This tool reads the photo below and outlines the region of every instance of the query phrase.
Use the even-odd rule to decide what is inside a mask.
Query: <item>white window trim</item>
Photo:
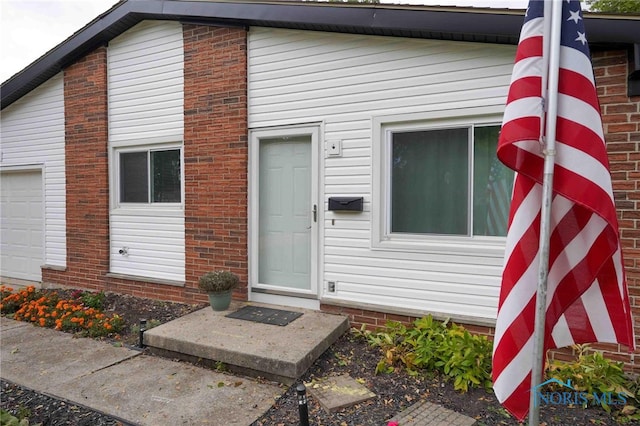
[[[388,161],[390,146],[386,139],[387,133],[393,131],[430,130],[478,125],[487,125],[501,123],[503,111],[502,106],[491,106],[457,110],[448,110],[409,114],[372,117],[372,139],[373,143],[372,162],[373,193],[372,206],[372,232],[371,249],[378,250],[421,252],[436,252],[442,254],[460,254],[502,256],[504,252],[505,237],[483,236],[434,235],[395,233],[388,232],[390,197],[389,180],[390,166]]]
[[[172,143],[150,144],[121,146],[112,148],[112,197],[111,199],[113,212],[119,214],[148,216],[151,212],[155,216],[182,216],[184,210],[185,188],[184,145],[181,141]],[[146,152],[180,149],[181,175],[181,202],[177,203],[124,203],[120,201],[120,153],[147,151]]]

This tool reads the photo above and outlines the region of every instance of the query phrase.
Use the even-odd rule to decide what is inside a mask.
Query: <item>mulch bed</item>
[[[122,426],[126,424],[111,417],[84,407],[39,393],[0,379],[0,408],[7,410],[13,415],[20,418],[28,416],[31,426],[40,423],[44,426],[48,425],[83,426]]]
[[[363,426],[386,425],[386,421],[402,410],[422,400],[427,400],[476,419],[478,425],[519,425],[497,402],[492,392],[482,389],[474,389],[465,394],[458,393],[448,381],[436,375],[411,376],[402,370],[389,374],[374,375],[375,367],[381,356],[380,350],[368,346],[365,341],[347,333],[329,348],[300,379],[305,382],[328,375],[347,374],[363,383],[376,397],[359,404],[329,414],[312,397],[308,398],[310,425]],[[0,381],[1,392],[0,407],[14,414],[29,413],[31,424],[40,422],[44,425],[116,425],[123,424],[116,419],[74,404],[59,400],[4,381]],[[162,302],[122,295],[108,294],[105,303],[106,310],[117,313],[124,318],[127,325],[119,335],[108,338],[113,344],[135,345],[138,337],[131,329],[142,318],[163,323],[199,309],[205,305],[190,305],[168,302]],[[584,409],[580,407],[548,406],[541,409],[541,423],[547,426],[586,425],[617,425],[613,416],[597,408]],[[253,426],[286,426],[299,424],[298,402],[294,384],[284,394]]]
[[[382,354],[378,349],[369,347],[364,341],[348,333],[343,336],[320,357],[301,379],[305,382],[309,382],[316,378],[347,373],[354,378],[363,380],[366,387],[377,395],[375,398],[334,413],[327,413],[313,398],[309,398],[308,407],[311,425],[359,426],[386,425],[388,420],[404,409],[422,400],[440,405],[475,419],[478,426],[513,425],[520,424],[503,409],[497,401],[492,391],[481,389],[473,389],[464,394],[455,391],[451,383],[436,375],[411,376],[402,370],[389,374],[374,375],[375,367]],[[596,408],[589,408],[557,406],[559,407],[543,407],[540,414],[541,424],[548,426],[586,425],[617,425],[615,419],[604,411]],[[252,426],[286,426],[299,424],[299,418],[295,386],[293,386]]]

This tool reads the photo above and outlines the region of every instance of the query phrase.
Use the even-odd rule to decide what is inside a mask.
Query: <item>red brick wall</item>
[[[247,249],[247,178],[248,152],[246,31],[242,29],[189,25],[184,25],[185,66],[185,115],[184,119],[185,199],[186,287],[196,287],[199,276],[215,269],[231,270],[240,276],[241,286],[233,295],[237,298],[247,299],[248,256]]]
[[[327,312],[344,315],[349,317],[351,327],[359,329],[364,325],[368,330],[374,330],[383,327],[389,321],[396,321],[409,326],[417,317],[413,316],[388,313],[363,309],[322,304],[321,310]],[[471,324],[465,324],[461,322],[455,322],[463,326],[472,333],[484,335],[491,337],[494,335],[494,327]],[[436,315],[434,318],[438,319]]]

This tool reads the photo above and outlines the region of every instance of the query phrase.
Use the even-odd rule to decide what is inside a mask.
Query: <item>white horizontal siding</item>
[[[503,248],[494,242],[463,254],[455,243],[445,244],[442,251],[372,249],[372,210],[380,205],[380,200],[372,200],[373,162],[372,119],[378,116],[445,112],[450,111],[464,115],[464,110],[479,107],[502,107],[506,99],[515,50],[514,46],[327,33],[261,28],[251,28],[249,35],[249,121],[251,129],[320,121],[324,124],[323,141],[338,140],[342,143],[342,157],[324,157],[321,169],[324,216],[321,236],[323,281],[336,281],[336,292],[324,294],[328,298],[366,304],[485,319],[495,319],[503,254]],[[364,196],[364,212],[355,214],[329,212],[327,202],[328,196]]]
[[[135,216],[124,214],[111,213],[111,242],[110,246],[111,272],[121,274],[183,282],[185,278],[184,266],[185,262],[184,227],[184,217],[166,217],[155,216],[151,213],[147,215]],[[118,253],[124,247],[128,247],[128,254],[124,256]]]
[[[514,48],[496,45],[352,35],[256,28],[252,28],[249,35],[249,53],[250,127],[260,127],[276,124],[287,124],[295,120],[323,121],[346,115],[349,120],[375,115],[394,114],[432,109],[451,109],[505,102],[504,80],[511,75]]]
[[[139,139],[159,138],[164,140],[171,138],[182,141],[183,129],[184,53],[181,23],[165,21],[145,21],[124,33],[110,42],[108,50],[109,124],[109,136],[111,142],[129,142]]]
[[[111,150],[111,174],[112,194],[117,194],[116,147],[140,146],[147,144],[169,143],[182,144],[184,131],[184,54],[182,26],[179,22],[159,21],[144,21],[110,42],[108,52],[109,141]],[[110,220],[111,231],[110,248],[110,269],[112,273],[183,282],[185,278],[184,212],[181,208],[168,215],[162,213],[162,205],[150,205],[143,210],[133,211],[116,207],[118,203],[114,197]],[[122,247],[129,247],[128,255],[124,256],[118,253]]]
[[[63,74],[59,73],[2,111],[0,118],[1,161],[0,167],[9,169],[16,166],[35,165],[43,165],[44,193],[44,218],[45,222],[44,245],[44,262],[48,265],[66,267],[66,235],[65,140]]]

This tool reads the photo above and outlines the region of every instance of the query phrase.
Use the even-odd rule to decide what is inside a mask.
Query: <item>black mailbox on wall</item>
[[[363,211],[363,197],[329,197],[328,209],[331,211],[356,211],[360,212]]]

